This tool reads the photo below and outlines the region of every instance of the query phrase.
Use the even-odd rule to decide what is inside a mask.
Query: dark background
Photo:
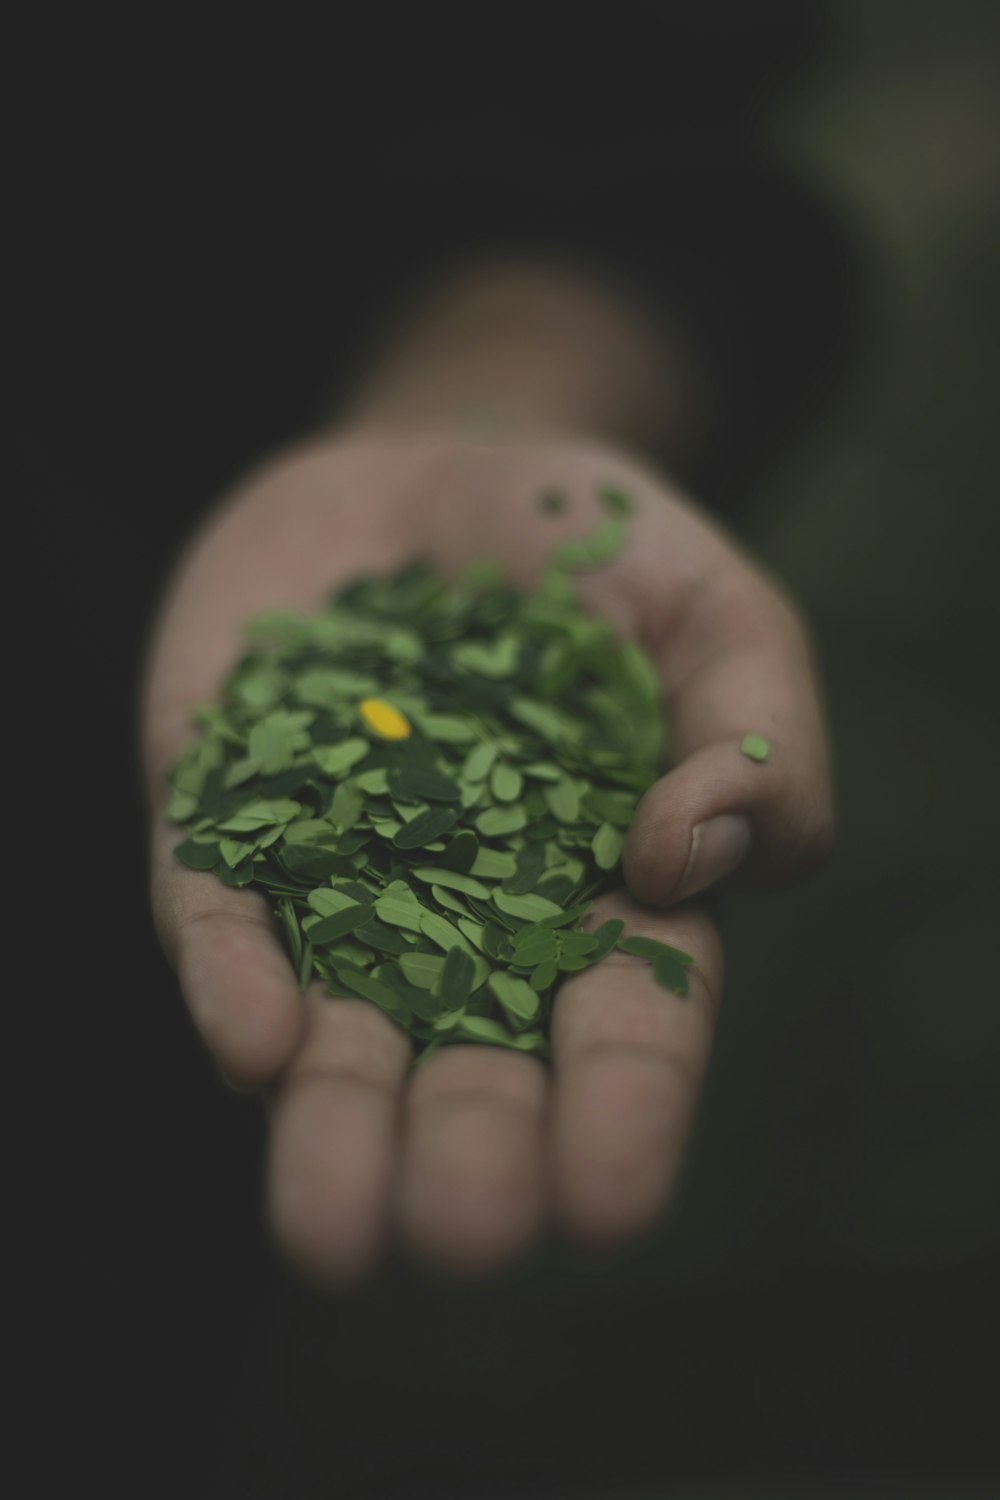
[[[29,953],[29,1035],[11,1064],[26,1096],[19,1115],[30,1326],[22,1384],[40,1424],[35,1473],[69,1455],[110,1494],[465,1494],[462,1483],[647,1495],[985,1495],[995,1491],[1000,1008],[996,977],[996,710],[1000,115],[997,12],[987,2],[624,5],[586,21],[567,5],[374,7],[315,31],[289,21],[217,32],[163,15],[127,25],[53,17],[23,47],[15,181],[16,453],[11,593],[21,589],[14,658],[30,648],[26,707],[39,762],[23,807],[31,812],[27,914],[11,931]],[[727,1005],[679,1204],[648,1242],[610,1264],[547,1248],[526,1269],[486,1288],[460,1289],[395,1264],[365,1292],[322,1301],[293,1287],[270,1252],[259,1201],[264,1129],[258,1103],[226,1092],[194,1038],[145,914],[142,817],[132,751],[136,687],[148,623],[173,556],[191,525],[248,466],[307,431],[429,273],[495,247],[559,250],[608,268],[677,320],[701,358],[713,394],[700,443],[683,455],[657,454],[797,592],[817,634],[837,759],[842,842],[828,871],[801,892],[730,903]]]

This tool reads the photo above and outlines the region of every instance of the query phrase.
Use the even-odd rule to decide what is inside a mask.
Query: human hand
[[[485,441],[390,432],[338,435],[281,458],[240,488],[206,523],[178,567],[158,616],[143,699],[143,741],[152,817],[152,894],[155,925],[202,1038],[229,1079],[265,1091],[271,1119],[267,1204],[276,1237],[294,1263],[317,1280],[349,1281],[365,1275],[396,1237],[443,1266],[473,1270],[509,1260],[553,1224],[582,1244],[609,1245],[638,1233],[661,1212],[675,1180],[710,1050],[722,982],[722,947],[708,915],[688,900],[739,868],[739,882],[767,887],[800,877],[818,864],[830,844],[832,820],[822,722],[807,642],[794,608],[722,532],[655,474],[613,446],[575,439]],[[530,1056],[487,1046],[449,1045],[412,1072],[408,1037],[368,1001],[331,997],[317,984],[302,995],[264,898],[184,868],[171,854],[180,832],[165,820],[166,774],[189,737],[191,708],[214,698],[241,650],[242,624],[264,609],[317,609],[334,589],[358,573],[389,572],[421,557],[452,576],[473,560],[496,558],[517,585],[530,587],[554,545],[592,530],[600,517],[595,491],[609,484],[624,490],[636,505],[623,551],[613,564],[579,581],[585,604],[643,643],[658,664],[668,708],[673,768],[642,798],[622,856],[627,888],[599,899],[591,921],[623,916],[629,933],[652,936],[694,955],[689,996],[681,999],[656,985],[646,964],[618,953],[564,983],[554,1002],[551,1067]],[[774,748],[763,766],[739,754],[749,731],[765,735]],[[554,488],[568,499],[563,514],[541,512],[538,496]]]

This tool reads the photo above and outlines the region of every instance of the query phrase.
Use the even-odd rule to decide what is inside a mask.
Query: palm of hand
[[[721,946],[706,915],[688,904],[664,911],[688,870],[684,896],[710,882],[690,879],[691,828],[734,809],[758,815],[752,870],[763,880],[794,873],[825,841],[818,824],[789,839],[789,793],[780,776],[763,778],[734,752],[738,724],[774,733],[823,775],[822,740],[800,631],[789,609],[713,527],[630,458],[595,445],[568,441],[477,443],[451,438],[354,436],[323,443],[272,466],[220,508],[183,559],[162,608],[145,688],[144,739],[154,821],[152,886],[155,921],[201,1035],[228,1076],[267,1089],[272,1124],[268,1198],[274,1231],[292,1259],[313,1276],[343,1279],[364,1274],[395,1234],[442,1263],[472,1269],[513,1255],[553,1221],[584,1242],[605,1243],[634,1234],[656,1217],[674,1181],[709,1051],[721,981]],[[449,1045],[411,1076],[409,1041],[366,1001],[330,998],[316,985],[302,998],[262,898],[181,868],[170,853],[178,832],[163,819],[165,774],[188,736],[191,708],[213,698],[239,652],[243,621],[264,609],[314,609],[346,579],[424,559],[449,574],[486,557],[503,562],[513,582],[530,587],[554,544],[592,531],[601,514],[595,490],[618,484],[637,504],[625,549],[617,562],[583,582],[585,601],[654,653],[672,703],[671,728],[678,767],[643,799],[625,852],[628,887],[597,902],[593,921],[621,915],[632,932],[660,938],[695,955],[690,995],[682,1001],[655,985],[645,965],[618,953],[566,983],[557,997],[552,1024],[553,1064],[487,1047]],[[554,488],[567,496],[566,512],[552,517],[539,509],[539,495]]]

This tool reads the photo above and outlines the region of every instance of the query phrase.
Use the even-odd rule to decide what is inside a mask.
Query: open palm
[[[613,447],[570,439],[476,441],[449,436],[347,431],[277,460],[241,487],[206,523],[180,562],[160,610],[145,684],[143,734],[151,808],[153,917],[199,1032],[227,1077],[267,1091],[272,1127],[267,1193],[274,1232],[293,1262],[313,1277],[344,1281],[363,1276],[396,1237],[443,1265],[474,1270],[509,1259],[553,1224],[583,1243],[608,1244],[638,1233],[661,1211],[675,1179],[709,1053],[722,982],[722,951],[712,922],[689,898],[739,867],[739,879],[770,886],[806,874],[831,842],[831,811],[822,726],[807,642],[794,608],[726,536],[659,476]],[[694,954],[690,991],[683,1000],[657,986],[646,964],[617,952],[561,986],[552,1014],[552,1064],[496,1047],[451,1044],[414,1071],[407,1036],[368,1001],[332,997],[316,984],[303,997],[264,898],[184,868],[171,853],[181,834],[165,820],[166,773],[191,735],[191,709],[214,698],[242,649],[242,623],[264,609],[315,609],[346,579],[426,560],[452,577],[473,560],[498,559],[516,585],[531,586],[554,544],[591,531],[601,518],[596,491],[609,483],[627,492],[636,507],[624,550],[612,565],[581,580],[585,603],[644,644],[658,665],[668,706],[673,769],[643,797],[625,846],[626,888],[596,902],[592,922],[622,916],[628,932],[656,937]],[[773,750],[763,766],[739,753],[746,732],[765,734]],[[557,516],[540,510],[539,495],[555,489],[569,502]]]

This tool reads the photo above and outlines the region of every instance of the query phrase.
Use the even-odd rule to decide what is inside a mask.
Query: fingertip
[[[206,1029],[203,1034],[227,1082],[238,1091],[252,1091],[271,1081],[286,1068],[295,1055],[304,1038],[306,1024],[303,1006],[293,998],[281,994],[257,997],[257,1003],[249,1002],[235,1021],[227,1017],[214,1036]]]
[[[289,1062],[304,1039],[306,1024],[305,1008],[292,971],[273,934],[256,921],[239,919],[226,914],[191,923],[180,931],[177,958],[178,977],[197,1030],[223,1073],[238,1086],[253,1089],[273,1079]]]
[[[661,1216],[673,1192],[694,1105],[695,1090],[688,1077],[675,1068],[665,1069],[659,1057],[641,1055],[636,1049],[607,1047],[575,1060],[565,1072],[558,1105],[554,1158],[556,1207],[563,1230],[582,1246],[597,1250],[609,1249],[641,1235]]]
[[[480,1277],[497,1271],[524,1256],[542,1233],[545,1212],[541,1156],[541,1129],[545,1109],[547,1073],[537,1059],[488,1048],[454,1046],[432,1059],[415,1080],[408,1099],[407,1124],[397,1203],[398,1225],[415,1256],[449,1274]]]
[[[708,889],[735,872],[743,863],[750,849],[752,832],[749,820],[740,813],[720,814],[696,824],[691,830],[688,857],[678,885],[667,898],[673,902],[687,899]]]
[[[628,889],[637,900],[661,909],[700,894],[739,873],[739,884],[765,890],[785,886],[814,874],[826,864],[834,844],[835,824],[832,794],[827,780],[807,771],[785,745],[761,763],[741,752],[741,741],[733,739],[700,748],[678,764],[646,791],[639,803],[622,852],[622,871]]]
[[[281,1253],[302,1277],[317,1287],[348,1287],[368,1278],[381,1256],[386,1205],[388,1157],[383,1101],[379,1093],[362,1084],[340,1083],[334,1090],[320,1077],[297,1081],[279,1101],[272,1117],[272,1136],[267,1175],[267,1206],[271,1233]]]

